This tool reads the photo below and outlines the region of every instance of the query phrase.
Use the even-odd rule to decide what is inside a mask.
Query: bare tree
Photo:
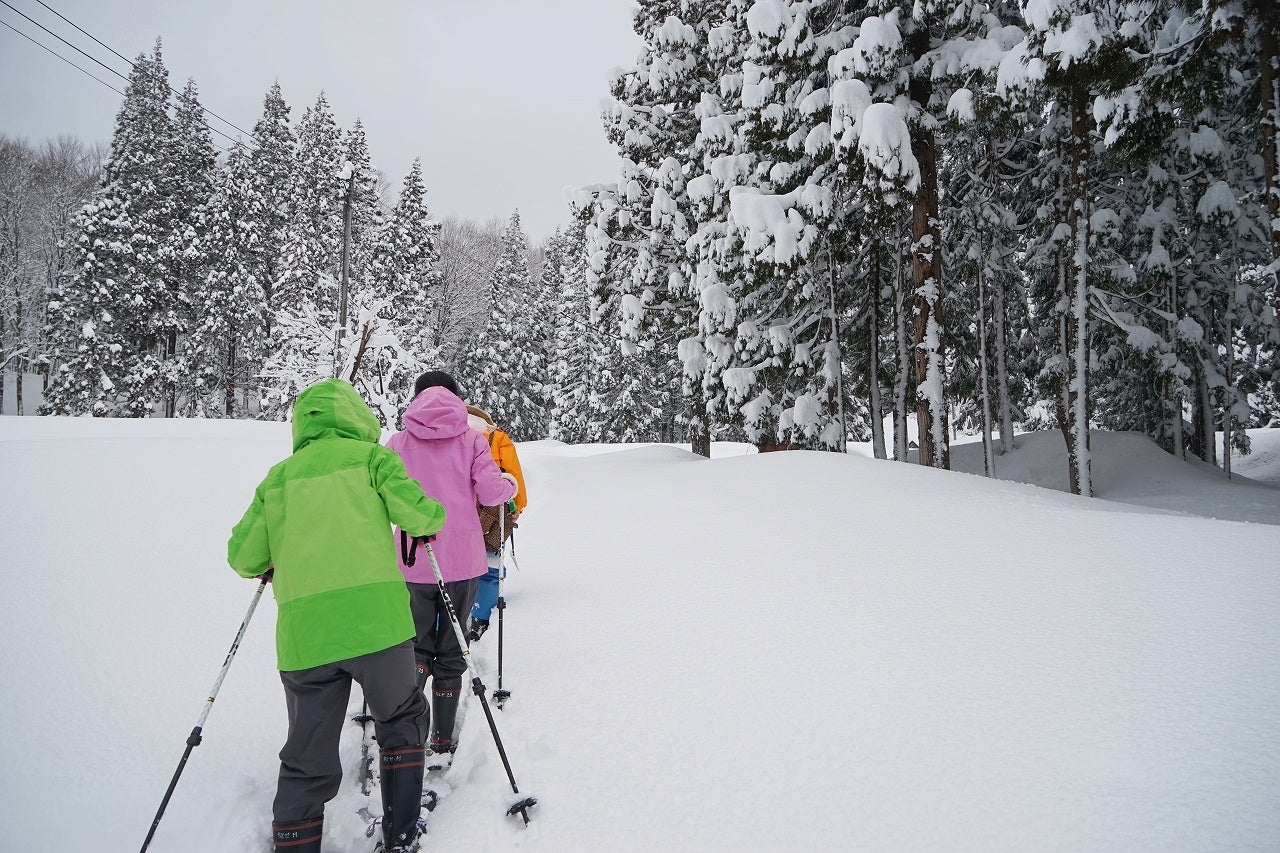
[[[15,411],[24,411],[22,374],[37,371],[47,375],[51,357],[47,335],[49,299],[62,290],[71,272],[74,214],[88,200],[97,182],[104,150],[102,146],[90,146],[75,137],[61,136],[36,147],[27,142],[0,136],[0,289],[0,359],[5,371],[17,374]],[[4,406],[4,388],[0,385],[0,407]]]
[[[433,339],[440,349],[444,363],[455,368],[459,354],[481,332],[489,314],[489,281],[502,249],[502,234],[507,222],[500,217],[492,217],[482,223],[451,217],[442,220],[438,241],[442,279],[439,311],[436,317]]]

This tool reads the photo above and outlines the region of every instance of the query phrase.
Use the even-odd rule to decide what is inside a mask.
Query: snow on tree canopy
[[[696,203],[707,202],[715,196],[715,182],[713,176],[709,174],[704,174],[690,179],[686,185],[686,191],[689,198]]]
[[[872,103],[871,92],[862,80],[837,80],[830,89],[831,107],[831,132],[833,140],[841,148],[850,148],[857,142],[864,113]]]
[[[761,41],[781,38],[785,32],[790,22],[789,16],[779,0],[759,0],[747,11],[746,20],[749,31],[753,37]]]
[[[997,69],[1007,55],[1008,51],[1024,39],[1025,33],[1017,26],[993,26],[984,37],[972,38],[955,38],[944,42],[932,51],[931,77],[936,80],[942,77],[964,75],[974,72],[986,75]]]
[[[967,88],[959,88],[950,98],[946,108],[947,114],[963,123],[968,123],[974,121],[975,115],[973,92]]]
[[[898,57],[902,50],[902,40],[898,25],[899,12],[895,8],[883,17],[872,16],[864,20],[852,47],[851,56],[854,68],[858,73],[878,79],[891,79],[897,71]]]
[[[774,88],[774,82],[762,74],[762,69],[754,63],[743,62],[743,79],[741,89],[741,101],[744,107],[751,109],[762,109],[769,100]]]
[[[859,136],[859,150],[870,167],[866,180],[877,182],[883,191],[893,191],[899,180],[903,181],[908,192],[915,192],[919,182],[919,166],[911,150],[910,136],[903,113],[896,105],[887,103],[875,103],[867,107],[862,117]],[[873,172],[879,172],[879,177],[873,177]]]
[[[996,77],[996,94],[1002,98],[1008,98],[1025,92],[1044,79],[1047,69],[1045,62],[1038,57],[1031,55],[1031,45],[1025,40],[1010,49],[999,64]]]
[[[799,428],[807,435],[814,435],[823,422],[823,404],[817,395],[810,393],[803,393],[796,397],[792,413],[792,420],[795,426]]]
[[[1197,206],[1197,213],[1199,217],[1206,220],[1222,216],[1237,220],[1242,216],[1235,194],[1230,186],[1224,181],[1219,180],[1210,185],[1201,198]]]
[[[712,276],[706,269],[699,269],[700,277],[712,279],[700,289],[700,306],[703,313],[707,318],[725,327],[732,326],[736,318],[737,305],[725,284]]]
[[[1029,0],[1025,12],[1026,20],[1038,30],[1046,34],[1042,53],[1047,56],[1057,56],[1059,67],[1064,70],[1090,55],[1094,50],[1104,44],[1105,40],[1098,28],[1095,13],[1091,12],[1071,16],[1069,25],[1064,30],[1059,23],[1062,19],[1060,3],[1056,0]]]
[[[677,355],[681,363],[685,375],[690,378],[698,378],[702,376],[709,360],[705,350],[696,338],[687,338],[679,341],[677,345]]]
[[[692,44],[696,41],[697,33],[693,27],[686,24],[675,16],[668,16],[661,27],[654,34],[655,43],[663,47],[680,47]]]
[[[730,217],[734,224],[742,231],[746,250],[760,259],[783,265],[791,263],[796,257],[806,223],[794,206],[799,196],[798,191],[782,195],[769,195],[747,187],[735,187],[730,190]]]
[[[620,319],[621,331],[624,337],[632,338],[638,335],[641,324],[642,325],[645,311],[643,301],[634,294],[622,294],[620,301],[621,315]]]
[[[1219,158],[1226,154],[1227,148],[1220,134],[1213,128],[1202,125],[1197,129],[1188,134],[1186,146],[1188,153],[1197,158]]]

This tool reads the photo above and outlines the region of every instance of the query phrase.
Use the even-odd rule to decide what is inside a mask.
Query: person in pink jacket
[[[470,428],[466,409],[453,376],[441,371],[430,371],[417,378],[414,397],[403,416],[404,430],[392,435],[387,446],[401,456],[409,476],[421,483],[424,493],[444,506],[447,520],[431,544],[459,619],[466,619],[472,608],[478,579],[487,572],[486,550],[476,504],[499,505],[513,498],[518,488],[514,477],[499,470],[484,436]],[[428,559],[418,559],[413,567],[405,566],[401,557],[400,568],[407,581],[416,632],[415,657],[419,687],[432,678],[432,732],[428,748],[435,753],[452,753],[455,747],[453,732],[466,665]]]

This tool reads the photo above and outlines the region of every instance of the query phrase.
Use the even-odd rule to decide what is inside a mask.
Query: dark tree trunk
[[[880,318],[878,310],[881,290],[881,259],[878,245],[872,249],[874,260],[872,286],[869,297],[868,325],[869,343],[868,383],[872,435],[873,455],[879,459],[887,458],[883,422],[884,416],[880,382],[881,361],[879,347]]]
[[[691,448],[691,452],[710,459],[711,451],[711,442],[705,396],[699,383],[692,396],[691,403],[691,415],[689,423]]]
[[[1090,432],[1089,425],[1090,380],[1089,374],[1090,332],[1088,300],[1089,225],[1090,209],[1088,193],[1089,148],[1088,105],[1087,91],[1083,86],[1071,90],[1071,159],[1070,224],[1073,256],[1071,281],[1067,282],[1066,317],[1067,361],[1065,410],[1069,422],[1067,447],[1072,493],[1092,497]]]
[[[920,168],[920,184],[913,206],[913,256],[912,279],[914,298],[913,336],[915,377],[917,386],[916,405],[920,464],[949,469],[949,451],[947,437],[947,414],[943,396],[942,356],[943,344],[940,337],[943,323],[941,246],[938,219],[939,200],[936,155],[933,133],[921,131],[912,135],[912,149]]]

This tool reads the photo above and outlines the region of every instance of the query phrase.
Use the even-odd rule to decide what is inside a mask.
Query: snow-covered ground
[[[521,445],[531,495],[509,584],[504,684],[514,696],[497,720],[521,788],[541,798],[529,828],[503,814],[512,795],[481,714],[471,699],[449,794],[432,815],[427,850],[629,851],[974,850],[1277,850],[1280,834],[1280,526],[1190,516],[1192,506],[1276,511],[1280,489],[1207,479],[1196,465],[1148,471],[1118,437],[1100,438],[1096,474],[1102,495],[1157,508],[1078,498],[1049,489],[849,456],[811,453],[746,454],[743,446],[718,446],[710,462],[671,447],[568,447],[551,441]],[[269,465],[289,452],[287,425],[238,422],[0,418],[0,545],[6,585],[0,631],[3,701],[0,850],[125,851],[139,847],[254,589],[224,565],[225,538]],[[173,853],[264,851],[285,714],[273,653],[274,604],[263,602],[151,847]],[[327,852],[368,851],[355,810],[363,803],[353,780],[328,810]],[[1003,468],[1032,467],[1043,437],[1024,435]],[[489,688],[496,686],[494,633],[476,646]],[[354,765],[359,730],[346,731],[343,755]],[[1108,474],[1111,438],[1127,474]]]

